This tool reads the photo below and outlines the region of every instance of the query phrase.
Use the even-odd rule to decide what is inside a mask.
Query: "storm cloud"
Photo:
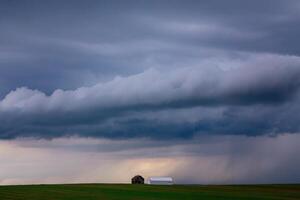
[[[33,0],[26,2],[4,1],[1,6],[0,61],[0,121],[0,138],[32,137],[49,138],[74,135],[113,138],[149,137],[154,138],[191,138],[199,134],[239,134],[244,135],[279,134],[283,132],[299,132],[299,118],[295,112],[299,110],[299,87],[300,63],[298,39],[300,17],[299,12],[300,6],[298,1],[252,1],[247,3],[236,1],[189,1],[185,3],[174,1],[171,5],[165,1],[129,1],[125,3],[114,1],[73,1],[72,5],[66,1],[41,2]]]
[[[296,0],[255,0],[251,1],[229,0],[225,1],[213,0],[160,1],[132,0],[125,1],[109,0],[75,0],[71,1],[59,0],[46,1],[30,0],[25,1],[1,0],[0,8],[0,184],[88,182],[128,182],[131,176],[139,173],[145,176],[172,176],[177,183],[215,183],[219,184],[242,183],[299,183],[299,150],[300,116],[300,47],[298,43],[300,32],[300,3]]]
[[[299,31],[299,2],[294,0],[283,1],[275,0],[252,1],[246,3],[234,0],[224,2],[214,1],[189,1],[184,3],[174,0],[171,6],[168,1],[127,1],[126,3],[117,1],[73,1],[72,5],[67,1],[40,2],[35,0],[21,2],[4,0],[1,4],[0,17],[1,32],[0,37],[1,46],[0,51],[1,97],[19,87],[26,87],[41,90],[49,95],[56,89],[74,89],[84,86],[90,86],[113,79],[116,75],[127,76],[140,73],[150,68],[169,70],[190,66],[197,66],[199,62],[208,58],[237,57],[236,52],[250,52],[298,55],[300,51],[297,42]]]
[[[86,136],[115,137],[152,136],[150,137],[163,136],[160,132],[166,132],[168,137],[178,137],[178,135],[189,137],[198,132],[229,133],[236,133],[245,134],[241,129],[247,128],[246,133],[253,134],[262,134],[277,128],[281,131],[299,132],[298,126],[287,129],[284,123],[278,127],[267,121],[275,119],[272,115],[279,117],[283,115],[278,107],[283,107],[287,104],[294,104],[298,99],[300,68],[300,59],[296,56],[285,56],[269,54],[258,55],[250,54],[239,60],[228,60],[209,66],[188,67],[174,70],[161,72],[154,69],[150,69],[142,73],[125,77],[117,77],[110,81],[89,87],[82,87],[75,90],[55,90],[52,94],[48,95],[38,90],[33,90],[25,87],[19,88],[7,94],[0,102],[0,116],[2,123],[2,137],[32,136],[45,137],[53,137],[66,134],[76,134]],[[193,123],[180,123],[174,124],[170,120],[160,124],[159,119],[151,120],[140,117],[131,117],[132,113],[158,112],[167,109],[170,113],[175,109],[181,110],[208,107],[207,113],[199,113],[203,118]],[[208,113],[223,107],[221,116],[206,117]],[[266,113],[271,117],[259,123],[261,115],[266,116],[265,107],[274,107]],[[245,117],[244,112],[250,108],[264,107],[253,113],[249,112]],[[289,124],[299,119],[294,115],[292,120]],[[287,114],[291,112],[293,108],[286,109]]]

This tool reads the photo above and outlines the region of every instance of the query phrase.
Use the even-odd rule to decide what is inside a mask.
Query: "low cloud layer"
[[[48,95],[40,91],[22,87],[8,93],[0,102],[0,117],[2,122],[0,126],[2,138],[10,138],[27,136],[42,137],[48,138],[69,135],[104,137],[147,137],[160,138],[169,137],[173,138],[180,137],[190,137],[200,132],[223,134],[247,134],[251,135],[284,132],[299,132],[299,125],[292,124],[298,122],[298,117],[291,112],[298,108],[297,104],[300,84],[300,58],[295,56],[285,56],[269,54],[245,54],[244,58],[227,60],[220,62],[214,60],[195,67],[188,67],[170,71],[159,71],[155,69],[151,69],[139,74],[126,77],[116,77],[111,81],[97,84],[91,87],[82,87],[75,90],[55,90],[52,94]],[[178,110],[177,116],[192,109],[199,109],[199,114],[190,123],[187,118],[175,124],[170,120],[161,121],[159,115],[153,118],[146,117],[148,113],[169,112],[170,116]],[[282,117],[288,114],[289,120],[274,121]],[[285,108],[285,113],[280,112]]]

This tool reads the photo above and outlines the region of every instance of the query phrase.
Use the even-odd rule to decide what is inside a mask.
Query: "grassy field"
[[[182,185],[166,186],[139,185],[113,184],[70,184],[68,185],[39,185],[17,186],[0,186],[0,199],[3,200],[130,200],[163,200],[172,200],[184,200],[195,199],[199,200],[203,199],[208,200],[222,199],[227,200],[236,200],[240,199],[245,200],[276,200],[300,200],[300,185],[256,185],[224,186],[186,186]]]

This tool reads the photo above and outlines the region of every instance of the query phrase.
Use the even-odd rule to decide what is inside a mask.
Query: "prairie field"
[[[212,185],[208,186],[204,185],[181,185],[165,186],[118,184],[62,184],[60,185],[28,185],[6,186],[0,186],[0,199],[3,200],[169,200],[167,199],[174,200],[197,200],[201,199],[210,200],[240,200],[300,200],[300,185],[223,185]]]

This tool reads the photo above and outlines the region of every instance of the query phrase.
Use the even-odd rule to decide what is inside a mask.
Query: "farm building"
[[[144,178],[142,176],[138,175],[134,176],[131,180],[131,183],[134,184],[144,184]]]
[[[159,185],[170,185],[174,184],[173,179],[170,177],[150,177],[148,180],[148,184]]]

